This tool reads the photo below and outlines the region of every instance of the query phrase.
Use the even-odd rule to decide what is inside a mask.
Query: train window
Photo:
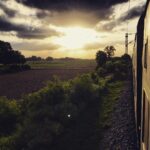
[[[145,44],[145,48],[144,57],[144,68],[148,69],[147,68],[147,59],[148,47],[148,38]]]

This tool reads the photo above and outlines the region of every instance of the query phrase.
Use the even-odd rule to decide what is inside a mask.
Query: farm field
[[[38,63],[38,62],[35,64],[32,63],[31,68],[32,66],[32,70],[27,71],[13,74],[0,75],[0,96],[5,96],[8,98],[13,98],[17,99],[21,98],[22,95],[24,95],[37,91],[46,85],[47,81],[53,79],[53,76],[57,76],[62,80],[66,80],[71,79],[79,75],[93,71],[95,68],[95,64],[94,60],[82,60],[80,61],[78,60],[74,61],[76,60],[72,61],[64,62],[62,66],[62,64],[61,61],[57,62],[57,68],[56,66],[56,62],[51,63],[53,64]]]
[[[96,64],[95,60],[78,59],[66,60],[58,60],[60,59],[56,60],[58,59],[51,61],[53,62],[45,61],[33,61],[35,62],[31,61],[27,62],[27,64],[28,64],[32,67],[30,68],[37,69],[71,69],[69,68],[74,69],[81,69],[81,68],[85,69],[92,68],[96,66]]]

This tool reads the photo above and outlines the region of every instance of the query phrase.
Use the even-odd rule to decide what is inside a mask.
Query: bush
[[[107,73],[113,73],[114,72],[116,67],[114,62],[112,61],[108,61],[105,65],[105,70],[106,68]]]
[[[71,96],[71,98],[73,102],[74,103],[78,105],[81,105],[89,102],[94,100],[96,95],[98,94],[96,92],[97,88],[96,90],[97,86],[96,88],[94,83],[93,85],[93,81],[91,77],[89,76],[91,75],[83,75],[79,78],[77,78],[72,81]]]
[[[8,100],[4,98],[0,98],[0,136],[6,136],[11,134],[16,130],[18,122],[19,122],[20,110],[19,106],[16,101],[13,100],[13,101],[10,100],[9,102]]]
[[[125,54],[121,56],[122,57],[120,58],[126,62],[131,62],[131,57],[129,56],[131,55]]]
[[[105,77],[107,73],[107,71],[104,67],[100,67],[99,69],[98,67],[97,73],[99,76],[100,77]]]
[[[106,91],[106,84],[107,80],[100,80],[95,78],[99,78],[98,77],[95,72],[95,77],[93,81],[90,74],[84,75],[81,76],[67,82],[62,82],[58,80],[54,80],[53,82],[49,82],[47,86],[39,91],[24,97],[22,101],[21,100],[19,106],[16,101],[9,101],[6,99],[2,99],[0,102],[0,112],[1,110],[0,118],[2,126],[0,130],[3,137],[0,138],[0,146],[9,149],[10,146],[12,150],[18,150],[22,149],[27,150],[32,150],[39,149],[50,150],[55,141],[59,142],[59,137],[63,137],[66,133],[68,136],[72,129],[70,127],[75,124],[75,123],[83,112],[85,112],[88,107],[92,104],[96,103],[101,100],[102,93]],[[18,122],[19,116],[21,113],[21,119],[19,124],[17,130],[16,129]],[[98,80],[95,83],[95,79]]]

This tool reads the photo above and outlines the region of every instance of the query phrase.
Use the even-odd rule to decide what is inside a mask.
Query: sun
[[[70,27],[68,28],[59,28],[59,31],[63,33],[64,35],[60,37],[55,38],[54,41],[55,43],[60,45],[65,48],[70,49],[79,49],[83,48],[86,44],[96,42],[97,40],[97,32],[94,30],[88,28],[78,27]]]

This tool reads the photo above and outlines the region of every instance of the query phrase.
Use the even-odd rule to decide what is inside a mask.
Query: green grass
[[[76,69],[80,68],[78,69],[83,68],[95,68],[96,64],[95,60],[86,60],[82,59],[84,60],[80,59],[82,60],[78,59],[74,59],[76,60],[66,60],[68,61],[60,60],[55,60],[51,62],[45,61],[39,61],[35,62],[31,61],[26,63],[30,65],[32,69]]]
[[[110,116],[113,110],[115,105],[119,98],[122,92],[124,83],[123,81],[115,81],[117,82],[109,83],[108,86],[108,91],[107,95],[104,95],[102,99],[101,109],[100,114],[100,126],[103,128],[101,129],[107,128],[109,127],[111,123],[110,120]]]

